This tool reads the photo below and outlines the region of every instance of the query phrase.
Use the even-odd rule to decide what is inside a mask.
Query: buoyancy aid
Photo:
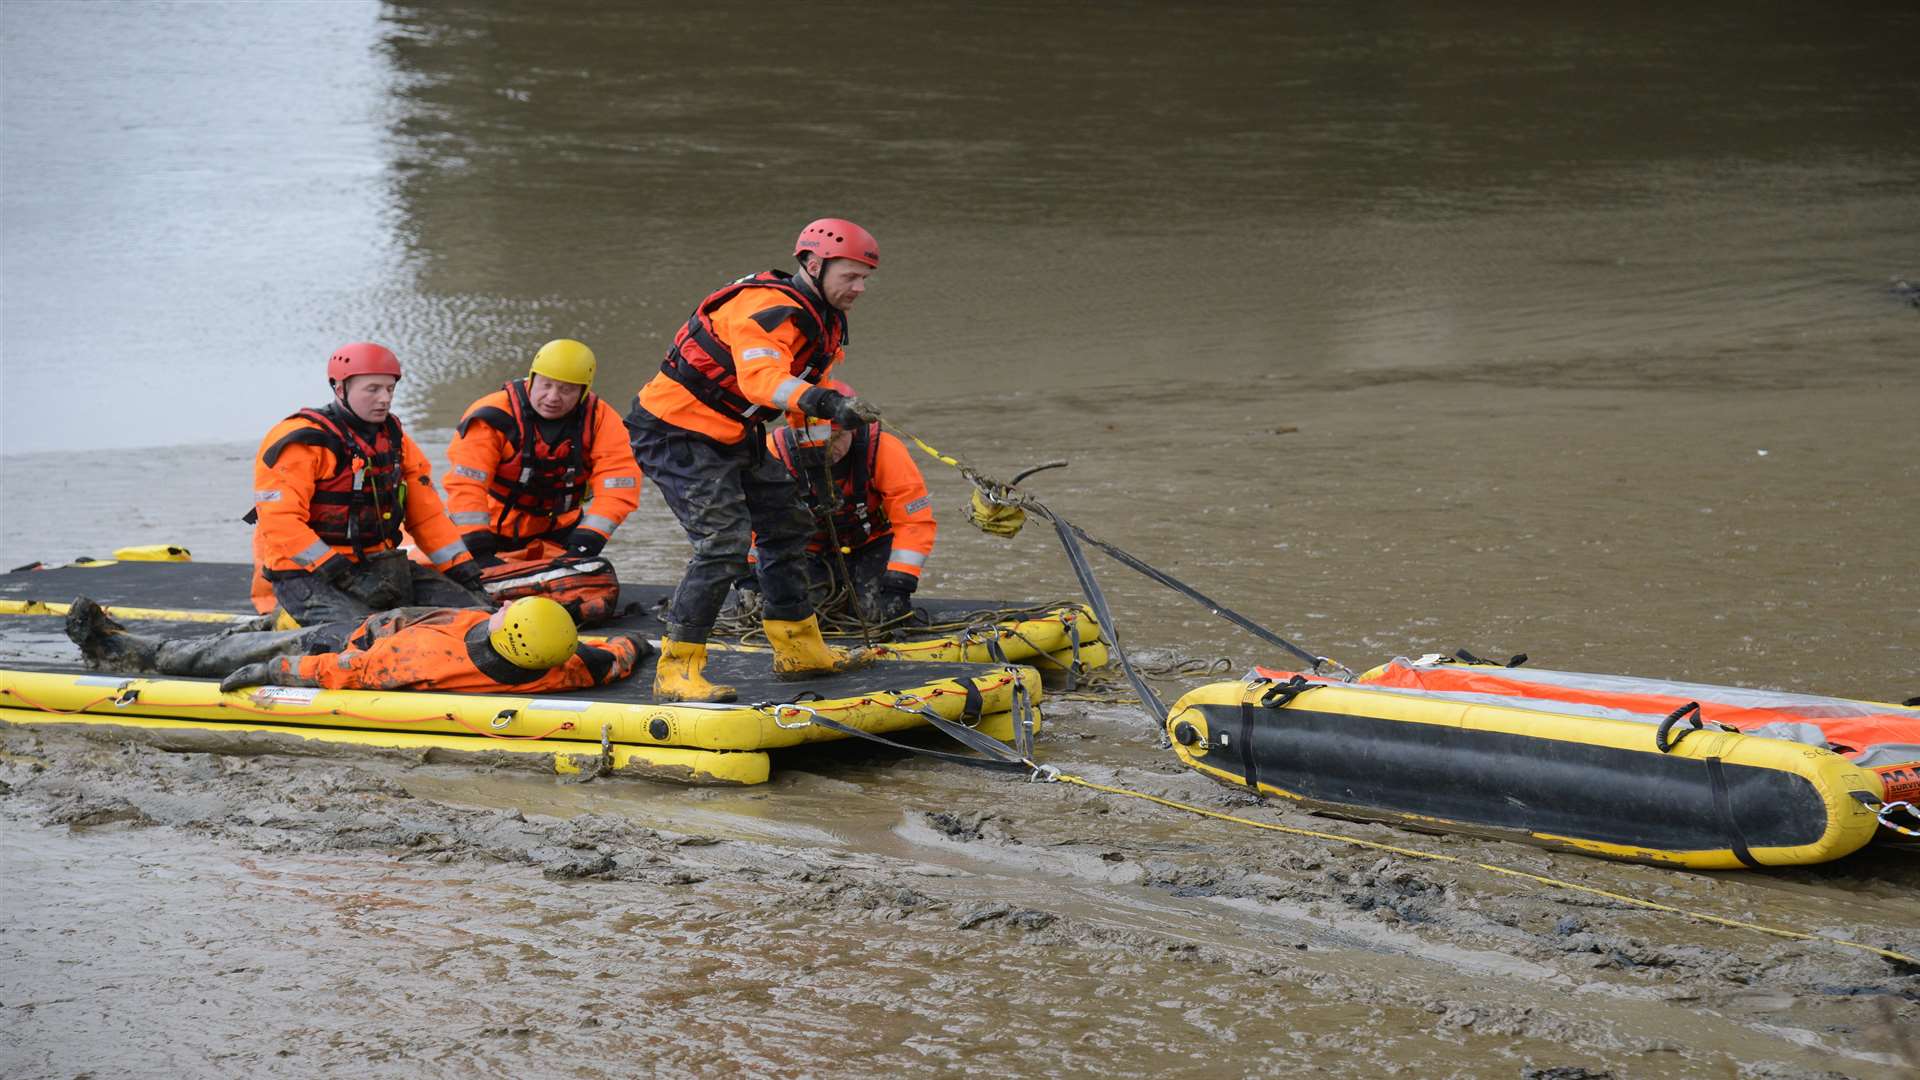
[[[802,448],[799,439],[801,429],[789,426],[774,431],[773,442],[775,454],[797,478],[801,496],[821,527],[808,546],[810,551],[825,550],[829,537],[824,524],[830,519],[840,545],[849,552],[892,533],[892,525],[885,510],[882,496],[873,483],[879,444],[877,424],[865,424],[850,432],[848,450],[831,469],[837,493],[828,490],[819,464],[827,448]]]
[[[515,450],[501,459],[488,485],[488,495],[502,506],[493,527],[502,530],[510,510],[555,520],[581,505],[592,479],[588,451],[593,439],[592,427],[599,414],[599,398],[591,392],[584,393],[572,413],[558,421],[559,429],[551,440],[542,428],[552,425],[532,409],[525,378],[504,384],[510,411],[487,406],[475,409],[462,420],[457,429],[462,436],[476,420],[494,427]]]
[[[311,426],[296,427],[262,451],[261,460],[271,469],[285,448],[295,444],[317,445],[332,453],[335,471],[317,481],[309,500],[309,527],[328,545],[350,547],[358,554],[398,546],[405,523],[406,485],[403,472],[403,435],[399,421],[391,416],[375,428],[341,416],[338,403],[319,408],[304,408],[286,418],[304,420]],[[250,510],[243,520],[256,523],[257,511]]]
[[[805,342],[792,358],[791,375],[816,384],[850,336],[844,314],[824,301],[806,281],[780,270],[768,270],[736,280],[711,294],[699,304],[685,325],[678,331],[662,365],[662,372],[706,405],[725,416],[751,426],[762,425],[783,411],[778,407],[757,404],[741,394],[736,373],[736,359],[730,347],[715,334],[710,315],[739,292],[755,288],[772,289],[791,297],[793,306],[771,308],[752,316],[769,330],[790,319],[801,332]]]

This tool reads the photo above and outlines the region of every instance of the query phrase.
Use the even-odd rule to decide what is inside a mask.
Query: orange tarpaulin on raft
[[[1633,720],[1656,724],[1678,709],[1697,701],[1701,720],[1752,735],[1783,739],[1828,748],[1881,775],[1887,800],[1920,799],[1920,709],[1840,698],[1636,677],[1462,664],[1439,658],[1411,661],[1401,658],[1361,675],[1357,685],[1475,703],[1498,704],[1575,716]],[[1255,676],[1284,681],[1295,673],[1256,666]],[[1310,682],[1336,681],[1308,674]]]

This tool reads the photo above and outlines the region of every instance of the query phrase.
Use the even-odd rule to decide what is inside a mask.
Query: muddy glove
[[[881,419],[880,410],[874,405],[858,397],[849,397],[831,389],[816,387],[801,395],[797,405],[801,411],[816,418],[829,420],[844,428],[857,428]]]
[[[470,561],[453,566],[444,572],[445,577],[470,591],[482,592],[482,571],[477,562]]]
[[[255,686],[307,686],[312,684],[302,678],[283,661],[267,661],[248,664],[232,672],[221,681],[219,688],[223,694]]]
[[[632,643],[635,649],[635,661],[636,665],[655,654],[656,650],[644,634],[636,630],[623,630],[608,633],[607,640],[623,639]]]
[[[582,558],[591,558],[599,555],[607,542],[608,538],[591,529],[583,528],[575,528],[569,534],[566,543],[569,555]]]
[[[477,565],[483,568],[501,565],[502,561],[497,554],[500,537],[487,530],[477,530],[463,535],[461,539]]]
[[[883,623],[890,622],[904,617],[911,613],[911,597],[919,582],[915,576],[899,571],[886,571],[880,582],[875,615],[876,620]]]

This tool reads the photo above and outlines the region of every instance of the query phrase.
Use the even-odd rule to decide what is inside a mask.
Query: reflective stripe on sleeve
[[[303,566],[312,567],[331,554],[332,548],[323,541],[317,541],[293,557],[295,562]]]
[[[450,515],[450,520],[457,525],[484,525],[488,524],[490,516],[486,511],[467,511],[465,512],[455,512]]]
[[[428,554],[429,560],[436,564],[448,563],[458,556],[468,551],[463,541],[457,540]]]
[[[904,508],[904,512],[910,514],[917,513],[928,510],[931,504],[930,496],[924,496],[907,503]]]
[[[798,377],[791,377],[781,383],[772,396],[772,403],[782,409],[792,408],[790,402],[793,397],[809,388],[810,384]]]
[[[637,478],[629,476],[615,476],[606,478],[603,483],[603,487],[607,489],[625,489],[637,487]]]
[[[923,567],[927,558],[926,554],[918,551],[896,547],[891,550],[888,561],[918,568]]]
[[[615,522],[608,518],[592,514],[583,514],[579,522],[579,526],[598,530],[610,536],[617,527]]]
[[[777,358],[781,356],[781,352],[777,349],[768,347],[755,347],[743,351],[739,357],[743,361],[764,358]]]
[[[275,489],[269,489],[265,490],[255,490],[254,495],[256,503],[266,502],[276,502],[281,501],[283,495],[282,491]]]
[[[454,465],[452,470],[454,474],[481,482],[486,482],[491,478],[488,474],[480,470],[463,465]]]

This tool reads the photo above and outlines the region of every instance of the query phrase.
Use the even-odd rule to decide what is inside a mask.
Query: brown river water
[[[1535,663],[1900,701],[1920,693],[1920,310],[1895,281],[1920,278],[1920,16],[1911,5],[1707,1],[1660,10],[1575,4],[745,5],[8,3],[0,6],[0,565],[176,541],[204,559],[246,559],[250,454],[271,421],[321,397],[326,352],[357,337],[391,343],[408,367],[398,407],[436,458],[463,408],[561,335],[600,353],[599,391],[625,405],[695,300],[728,278],[774,265],[806,219],[845,214],[878,234],[885,263],[856,312],[846,376],[898,426],[996,476],[1066,457],[1027,486],[1060,513],[1304,645],[1358,667],[1422,652],[1530,653]],[[712,792],[617,780],[586,784],[405,762],[166,754],[16,730],[0,747],[0,1076],[936,1075],[1907,1076],[1920,1064],[1920,970],[1853,949],[1699,923],[1489,872],[1190,817],[1144,803],[843,747],[782,760],[765,789]],[[1920,953],[1920,859],[1886,850],[1799,872],[1686,874],[1260,807],[1177,766],[1133,706],[1050,699],[1041,757],[1090,778],[1260,819],[1494,864],[1750,922]],[[964,480],[925,460],[945,528],[925,585],[937,594],[1068,598],[1073,580],[1044,528],[1001,542],[963,525]],[[1096,554],[1126,644],[1144,658],[1282,662],[1284,656]],[[626,579],[671,581],[687,545],[655,494],[609,547]]]

